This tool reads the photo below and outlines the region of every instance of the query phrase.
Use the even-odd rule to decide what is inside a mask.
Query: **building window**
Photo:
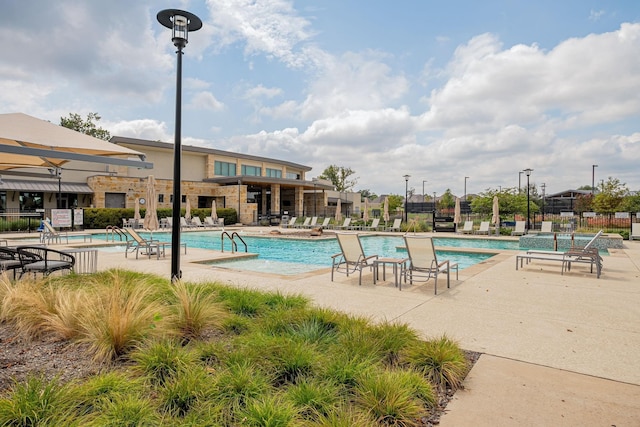
[[[214,170],[214,174],[220,176],[236,176],[236,164],[227,162],[215,161]]]
[[[300,174],[295,173],[291,172],[287,172],[287,179],[300,180]]]
[[[259,167],[254,166],[242,165],[241,169],[243,177],[244,176],[261,176],[261,168]]]
[[[20,192],[19,198],[20,206],[20,211],[34,211],[37,209],[43,209],[44,207],[43,192]]]
[[[4,212],[6,211],[7,201],[7,194],[5,191],[1,191],[0,194],[0,212]]]
[[[278,178],[282,178],[282,170],[276,169],[267,168],[266,171],[266,175],[267,177]]]
[[[159,203],[163,203],[164,201],[164,194],[158,194],[158,201]]]

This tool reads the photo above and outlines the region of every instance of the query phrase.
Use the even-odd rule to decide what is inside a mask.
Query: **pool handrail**
[[[225,231],[221,233],[221,251],[224,252],[224,243],[225,235],[231,241],[232,249],[232,253],[235,253],[238,249],[237,242],[235,241],[235,237],[236,237],[241,241],[245,248],[245,252],[248,252],[248,247],[246,243],[242,237],[236,232],[234,232],[231,234]]]

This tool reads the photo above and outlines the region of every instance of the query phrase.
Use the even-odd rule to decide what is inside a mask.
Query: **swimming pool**
[[[284,237],[280,236],[260,236],[240,233],[247,245],[248,252],[259,254],[256,258],[210,262],[213,266],[286,275],[301,274],[331,266],[331,256],[340,252],[337,240],[332,238],[325,238],[316,240]],[[366,254],[376,254],[382,257],[391,257],[395,258],[406,257],[406,251],[398,248],[405,245],[401,236],[360,236]],[[216,250],[221,250],[221,232],[181,232],[181,241],[191,247]],[[494,255],[490,253],[450,252],[438,250],[438,255],[459,264],[459,268],[463,269],[487,259]],[[470,248],[508,249],[512,246],[497,248],[486,243],[487,239],[450,239],[434,239],[435,246],[444,246]],[[155,239],[170,241],[172,236],[169,232],[153,233]],[[231,242],[225,238],[225,251],[231,252]],[[106,235],[95,235],[94,239],[105,239]],[[238,242],[240,252],[244,250],[243,244]],[[142,232],[142,236],[147,238],[150,234]],[[517,249],[517,240],[514,247]]]

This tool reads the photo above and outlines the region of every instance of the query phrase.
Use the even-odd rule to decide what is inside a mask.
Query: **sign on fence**
[[[594,218],[596,217],[596,213],[594,212],[583,212],[583,217],[586,218]]]
[[[615,212],[615,218],[618,219],[627,219],[631,216],[629,216],[629,212]]]
[[[83,225],[83,209],[74,209],[73,212],[73,222],[74,226],[79,226]]]
[[[60,228],[61,227],[72,227],[71,209],[51,209],[51,218],[52,226]]]
[[[563,217],[573,217],[574,215],[574,213],[572,212],[560,212],[560,216]]]

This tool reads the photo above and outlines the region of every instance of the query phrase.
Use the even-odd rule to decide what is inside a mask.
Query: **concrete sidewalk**
[[[573,426],[640,426],[640,325],[638,312],[640,305],[640,242],[625,242],[625,249],[613,250],[604,260],[603,275],[597,280],[586,265],[574,266],[570,272],[560,275],[560,263],[535,261],[516,272],[514,252],[506,251],[480,264],[461,271],[458,281],[452,280],[451,290],[439,285],[438,296],[433,295],[433,281],[396,290],[391,280],[372,285],[372,277],[368,272],[363,275],[363,285],[358,287],[358,277],[339,275],[331,283],[329,270],[300,276],[284,276],[235,271],[196,263],[221,256],[219,252],[189,248],[188,255],[180,254],[184,280],[200,282],[218,281],[238,286],[305,295],[318,305],[378,320],[394,320],[409,324],[425,337],[436,337],[445,334],[459,342],[462,348],[483,353],[465,381],[465,389],[456,393],[441,421],[441,426],[531,426],[550,425]],[[126,259],[122,253],[109,253],[100,251],[99,269],[124,268],[170,277],[170,259]]]

